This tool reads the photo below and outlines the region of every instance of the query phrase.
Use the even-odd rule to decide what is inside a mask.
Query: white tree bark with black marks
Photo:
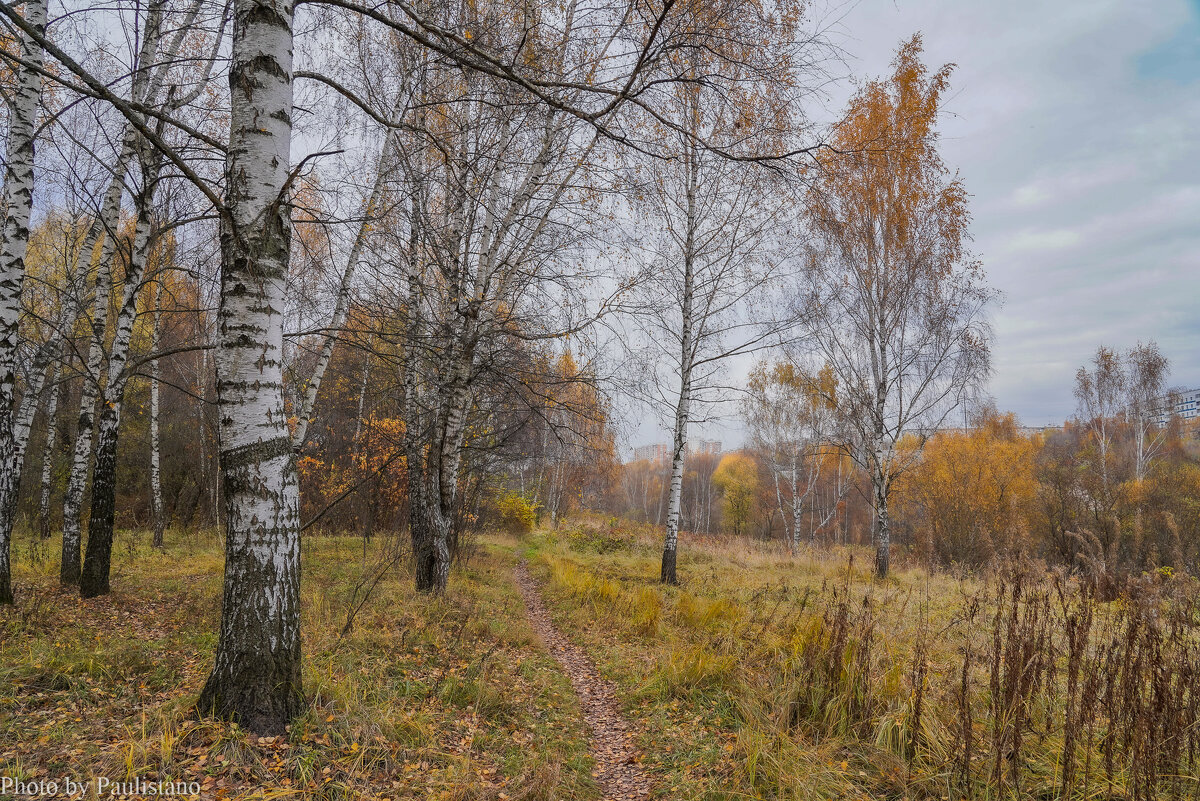
[[[54,462],[58,431],[57,416],[62,387],[62,380],[54,380],[46,410],[47,431],[42,450],[42,455],[38,512],[39,532],[43,540],[50,536],[50,505]]]
[[[108,592],[115,509],[115,478],[117,449],[125,389],[129,378],[128,363],[130,346],[137,314],[137,302],[143,286],[153,235],[152,205],[159,168],[157,156],[143,155],[143,185],[136,199],[137,214],[132,245],[126,261],[122,298],[115,322],[113,340],[109,348],[107,379],[101,394],[102,404],[96,432],[95,465],[89,520],[87,549],[80,577],[80,589],[83,597],[94,597]]]
[[[291,226],[288,198],[292,120],[292,4],[290,0],[235,0],[230,78],[231,100],[230,135],[226,166],[226,207],[221,226],[222,270],[217,359],[220,457],[226,512],[226,563],[219,641],[214,665],[197,702],[201,712],[238,720],[253,731],[279,733],[302,705],[299,589],[300,563],[298,478],[283,400],[283,308],[290,253]]]
[[[9,455],[6,461],[4,479],[11,482],[3,499],[7,506],[0,521],[0,538],[6,551],[0,559],[3,569],[9,570],[7,549],[11,547],[11,540],[16,514],[16,504],[32,423],[38,409],[43,387],[52,370],[51,355],[54,350],[48,342],[35,351],[27,385],[15,414],[11,416]],[[11,578],[6,574],[0,578],[0,583],[8,582],[5,587],[11,588]]]
[[[164,544],[165,515],[162,490],[160,440],[160,386],[161,372],[159,359],[155,358],[150,362],[149,461],[149,470],[153,535],[153,547],[162,548]],[[159,351],[161,331],[162,275],[158,275],[153,295],[151,347],[154,352]]]
[[[77,258],[71,262],[75,271],[68,281],[64,301],[60,304],[58,318],[50,327],[50,337],[45,340],[34,354],[35,378],[41,375],[43,381],[52,381],[51,393],[46,409],[47,433],[43,444],[40,483],[39,508],[39,528],[42,539],[50,536],[50,500],[57,435],[58,408],[65,377],[65,367],[69,361],[71,342],[69,334],[62,336],[62,332],[72,332],[77,324],[82,310],[82,300],[78,291],[78,284],[86,277],[79,272],[86,268],[86,263]],[[34,409],[28,408],[28,419],[31,424]],[[27,396],[23,404],[36,400],[36,396]],[[28,436],[28,424],[23,435]]]
[[[42,86],[42,49],[31,37],[20,35],[21,57],[28,63],[17,70],[15,90],[9,112],[9,127],[3,193],[4,226],[0,254],[0,605],[13,603],[10,561],[11,540],[20,472],[14,415],[21,301],[34,188],[34,156],[36,127]],[[46,0],[26,0],[25,19],[39,34],[45,31]]]
[[[96,404],[101,392],[101,371],[105,350],[112,285],[111,261],[115,247],[115,232],[118,222],[123,185],[122,174],[132,155],[132,143],[118,158],[115,173],[105,193],[99,216],[91,228],[78,257],[85,264],[90,264],[96,243],[104,237],[97,265],[91,323],[91,336],[87,360],[82,382],[75,437],[63,502],[63,521],[60,581],[67,585],[78,584],[81,570],[81,508],[91,463]]]
[[[680,344],[680,389],[674,417],[673,446],[664,546],[659,580],[664,583],[677,584],[677,556],[684,461],[686,457],[687,429],[691,413],[693,365],[695,358],[694,324],[695,306],[695,249],[698,179],[694,154],[689,151],[686,162],[685,226],[681,256],[683,270],[681,292],[679,299],[681,315]]]

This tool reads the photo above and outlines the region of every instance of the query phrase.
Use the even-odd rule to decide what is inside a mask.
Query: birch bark
[[[21,56],[29,63],[18,70],[15,95],[11,104],[3,194],[4,214],[3,241],[0,245],[0,604],[13,604],[10,567],[10,549],[20,472],[14,426],[14,411],[21,297],[33,199],[35,134],[42,82],[38,68],[42,62],[42,48],[26,35],[20,35]],[[46,0],[28,0],[25,5],[26,20],[42,35],[46,24]]]
[[[694,271],[697,177],[695,160],[689,154],[686,199],[686,228],[683,246],[683,276],[681,302],[681,315],[680,391],[675,413],[671,479],[669,491],[666,527],[660,577],[661,583],[678,584],[676,564],[684,461],[686,455],[687,427],[691,413],[692,373],[694,354],[693,332],[694,300]]]
[[[160,366],[158,358],[150,362],[150,418],[149,422],[151,507],[153,520],[153,547],[163,548],[165,523],[161,476],[160,435]],[[152,337],[151,347],[156,352],[159,348],[161,329],[161,310],[162,290],[161,275],[156,282],[153,298]]]
[[[102,395],[102,404],[96,434],[95,465],[88,530],[87,550],[80,577],[81,597],[94,597],[108,592],[115,509],[115,488],[116,458],[124,395],[129,376],[127,368],[130,344],[137,313],[137,301],[142,288],[152,240],[152,203],[159,166],[157,158],[151,157],[143,168],[143,186],[137,198],[138,215],[135,225],[134,239],[127,264],[121,305],[118,311],[112,344],[110,348],[107,379]]]
[[[91,337],[81,393],[74,444],[63,502],[63,522],[60,582],[65,585],[79,584],[81,569],[81,507],[91,462],[96,403],[100,393],[100,376],[105,349],[112,284],[111,263],[114,248],[112,235],[118,222],[123,185],[121,176],[132,155],[132,142],[123,148],[112,179],[106,191],[99,216],[91,228],[78,257],[85,265],[92,258],[96,242],[104,237],[98,262],[91,325]]]
[[[215,663],[197,702],[202,712],[237,720],[254,732],[279,733],[302,705],[299,599],[300,559],[298,480],[284,406],[282,365],[284,296],[290,251],[291,226],[287,202],[292,108],[292,0],[235,0],[230,75],[231,102],[230,135],[226,166],[226,207],[221,229],[222,266],[217,359],[220,424],[220,461],[226,513],[226,562],[220,631]]]
[[[40,481],[39,506],[38,517],[40,537],[44,540],[50,537],[50,498],[52,486],[54,454],[57,442],[57,414],[61,391],[61,381],[55,381],[52,387],[46,410],[47,432],[43,447]]]

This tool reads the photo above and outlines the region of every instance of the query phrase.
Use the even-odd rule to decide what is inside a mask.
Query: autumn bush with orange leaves
[[[364,420],[349,453],[338,458],[328,459],[318,451],[305,454],[297,462],[302,488],[304,520],[318,521],[321,528],[337,530],[363,530],[380,525],[394,526],[400,522],[407,496],[406,462],[402,453],[403,421],[396,419],[371,415]]]
[[[1027,519],[1036,495],[1035,467],[1036,443],[1018,431],[1015,415],[988,411],[968,430],[939,433],[926,444],[920,461],[899,479],[897,516],[909,532],[913,544],[922,557],[942,566],[957,564],[977,568],[992,564],[995,559],[1016,557],[1030,552]]]

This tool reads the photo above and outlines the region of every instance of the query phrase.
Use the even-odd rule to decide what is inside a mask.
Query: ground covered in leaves
[[[947,801],[951,799],[1198,798],[1195,714],[1167,714],[1148,702],[1169,697],[1177,710],[1197,708],[1195,581],[1158,575],[1140,578],[1141,595],[1100,601],[1073,579],[1027,571],[1024,578],[951,576],[901,564],[885,582],[873,579],[866,552],[842,549],[793,553],[760,541],[686,539],[680,558],[680,587],[659,585],[657,534],[614,519],[583,518],[521,537],[484,536],[452,573],[449,592],[438,598],[417,595],[397,541],[309,535],[303,545],[304,682],[311,704],[281,738],[259,738],[231,724],[195,719],[192,708],[212,659],[219,609],[223,546],[214,536],[174,534],[161,552],[136,532],[118,535],[112,595],[85,601],[57,584],[57,556],[23,538],[16,552],[17,606],[0,611],[0,777],[37,780],[195,782],[203,799],[412,799],[598,801],[602,798]],[[1095,631],[1076,648],[1062,638],[1085,611]]]
[[[517,559],[505,543],[483,547],[454,572],[448,595],[434,601],[414,594],[404,561],[394,562],[380,539],[365,550],[355,538],[309,537],[304,544],[303,587],[305,686],[312,704],[282,738],[257,737],[234,725],[193,719],[192,708],[212,659],[219,608],[223,547],[215,537],[176,534],[161,553],[149,547],[147,536],[123,531],[116,546],[112,595],[84,601],[57,583],[57,555],[19,546],[16,563],[17,607],[0,612],[0,775],[26,781],[73,779],[95,790],[98,781],[199,782],[202,798],[268,799],[504,799],[599,798],[586,730],[570,682],[532,634],[512,573]],[[352,627],[343,637],[348,615],[356,608]]]

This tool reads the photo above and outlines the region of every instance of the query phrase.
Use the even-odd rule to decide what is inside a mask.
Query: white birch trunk
[[[683,472],[686,449],[688,420],[690,413],[690,403],[691,383],[690,366],[686,365],[682,374],[679,399],[677,404],[673,437],[673,450],[671,476],[668,498],[666,527],[660,579],[663,583],[678,584],[676,568]],[[685,316],[684,333],[685,350],[689,341],[690,326]]]
[[[151,506],[153,521],[153,546],[160,548],[164,545],[163,537],[165,526],[161,476],[160,433],[160,366],[158,358],[150,362],[150,413],[149,426],[150,454],[149,458],[151,499]],[[162,285],[160,276],[155,285],[153,300],[152,336],[151,349],[156,352],[160,346]]]
[[[660,578],[663,583],[678,584],[676,567],[684,459],[686,454],[687,428],[691,412],[692,374],[694,351],[693,337],[694,263],[697,179],[695,158],[689,154],[686,199],[686,229],[682,255],[683,279],[681,302],[680,361],[680,389],[675,413],[671,478],[668,498],[666,528]]]
[[[30,64],[17,69],[15,92],[11,105],[3,193],[4,214],[3,241],[0,245],[0,604],[13,604],[10,564],[10,549],[20,472],[14,426],[14,411],[21,297],[24,279],[34,187],[34,161],[35,135],[42,82],[38,68],[42,62],[42,49],[23,33],[20,37],[21,56]],[[46,0],[28,0],[25,4],[25,20],[40,34],[44,32],[46,21]]]
[[[47,539],[50,534],[50,499],[52,486],[53,466],[57,441],[57,414],[62,386],[61,380],[56,380],[52,388],[46,411],[47,431],[43,447],[40,481],[39,506],[39,526],[41,539]]]
[[[133,151],[132,142],[128,142],[123,148],[112,179],[105,194],[99,218],[94,222],[78,258],[86,263],[91,259],[95,242],[101,237],[105,237],[98,263],[88,357],[82,385],[77,427],[63,503],[63,525],[60,582],[70,585],[79,583],[81,570],[81,507],[91,462],[96,403],[100,393],[101,368],[105,351],[112,283],[111,262],[115,247],[113,235],[118,223],[123,186],[121,178]]]
[[[137,314],[137,300],[143,286],[152,233],[152,200],[157,180],[158,164],[154,163],[143,167],[144,184],[138,198],[138,215],[135,225],[134,238],[124,279],[122,298],[115,323],[113,340],[110,349],[106,384],[101,395],[101,410],[96,434],[95,467],[89,519],[87,551],[79,578],[82,597],[92,597],[109,592],[109,574],[115,510],[115,483],[116,455],[125,391],[129,376],[126,369],[131,341]]]
[[[222,260],[219,346],[217,353],[221,467],[226,513],[226,562],[220,631],[215,663],[198,701],[201,712],[238,720],[255,732],[279,733],[302,705],[299,590],[300,556],[298,480],[284,404],[282,364],[285,285],[289,263],[291,230],[286,194],[290,163],[292,100],[292,4],[290,0],[235,0],[230,75],[231,105],[226,204],[221,227]]]

